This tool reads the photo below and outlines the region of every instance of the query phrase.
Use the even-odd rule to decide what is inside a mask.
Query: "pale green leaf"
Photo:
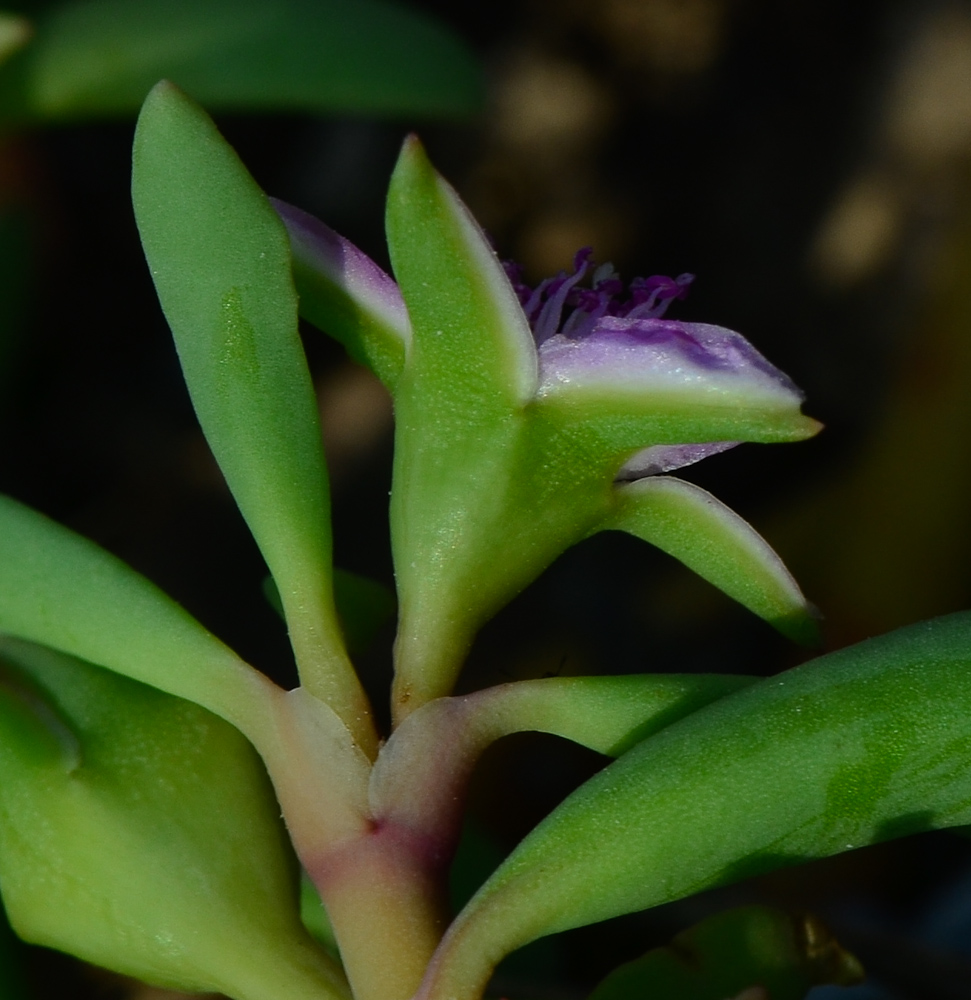
[[[50,646],[197,703],[238,725],[245,733],[254,733],[262,710],[261,691],[270,683],[246,664],[175,602],[128,566],[93,543],[7,497],[0,497],[0,632]]]
[[[506,492],[511,470],[520,449],[524,407],[536,389],[537,363],[533,338],[517,298],[486,238],[452,188],[434,171],[416,137],[405,141],[388,193],[387,233],[394,272],[411,317],[412,337],[406,363],[395,387],[396,445],[391,511],[392,539],[401,610],[394,699],[398,717],[450,690],[473,629],[481,625],[482,602],[468,598],[476,589],[499,525],[507,518]]]
[[[603,524],[603,528],[622,530],[641,538],[668,553],[791,638],[807,644],[818,643],[819,635],[813,610],[777,554],[750,525],[710,494],[693,484],[671,477],[653,476],[616,487],[612,512]]]
[[[333,605],[328,488],[315,395],[298,333],[297,300],[291,275],[288,235],[276,212],[204,111],[171,84],[161,83],[151,92],[138,121],[133,157],[133,198],[140,234],[159,297],[174,336],[190,393],[205,435],[273,575],[281,595],[302,680],[312,693],[331,705],[369,749],[374,743],[367,704],[343,647]]]
[[[346,998],[348,991],[338,968],[312,944],[299,922],[295,861],[266,775],[251,746],[234,728],[198,706],[42,647],[9,639],[0,642],[0,886],[11,921],[23,939],[65,951],[151,983],[184,990],[226,993],[241,1000]],[[38,731],[71,746],[59,754],[38,754]]]

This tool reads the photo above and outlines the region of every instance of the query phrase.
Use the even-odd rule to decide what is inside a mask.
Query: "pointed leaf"
[[[742,393],[713,393],[709,399],[679,398],[674,394],[647,395],[636,397],[610,393],[592,394],[562,392],[554,396],[539,396],[534,405],[536,416],[556,432],[575,440],[580,449],[605,458],[615,475],[633,454],[651,445],[681,445],[694,442],[745,442],[782,443],[806,440],[821,431],[822,424],[789,406],[769,407],[755,404]]]
[[[483,609],[466,599],[476,588],[483,561],[488,560],[497,525],[504,521],[506,486],[521,443],[525,406],[535,390],[537,361],[532,336],[516,295],[481,230],[448,184],[435,172],[416,138],[407,139],[392,179],[387,206],[388,239],[395,275],[407,304],[412,327],[412,344],[395,392],[396,440],[391,512],[392,539],[401,613],[396,659],[395,710],[399,717],[432,698],[448,694]]]
[[[203,110],[170,84],[160,83],[151,93],[138,120],[133,157],[133,198],[139,230],[162,306],[171,327],[192,399],[203,429],[236,500],[257,541],[280,591],[302,680],[314,694],[331,705],[369,749],[375,740],[364,695],[343,649],[333,604],[328,488],[315,395],[297,330],[297,302],[291,276],[289,242],[284,226],[266,198]]]
[[[651,477],[616,487],[614,511],[604,523],[603,528],[626,531],[662,549],[767,621],[784,634],[800,642],[811,645],[819,642],[818,627],[811,607],[779,557],[750,525],[709,493],[690,483],[671,477]]]
[[[161,78],[170,78],[209,107],[230,110],[290,110],[321,114],[346,111],[360,114],[458,116],[474,111],[481,103],[482,80],[470,51],[443,27],[418,12],[384,0],[87,0],[57,4],[39,21],[35,40],[0,81],[0,114],[17,119],[66,120],[134,114],[152,86]]]
[[[311,215],[271,197],[271,203],[287,227],[293,260],[294,278],[300,299],[300,315],[344,345],[351,357],[370,368],[392,392],[400,374],[411,338],[410,323],[404,301],[394,281],[359,249]]]
[[[9,498],[0,496],[0,632],[47,645],[200,704],[252,734],[259,726],[262,690],[273,686],[144,577],[91,542]]]
[[[618,757],[650,735],[709,704],[750,685],[756,679],[748,676],[711,674],[683,675],[644,674],[640,675],[592,677],[552,677],[497,686],[460,700],[469,704],[468,724],[491,729],[495,738],[515,732],[536,731],[554,734],[578,743],[604,755]]]
[[[475,417],[477,409],[492,413],[529,400],[535,391],[537,375],[536,351],[528,323],[510,283],[480,227],[448,183],[434,170],[416,136],[406,140],[392,177],[387,206],[387,234],[395,276],[407,304],[413,328],[413,355],[408,364],[423,407],[437,409],[462,399],[465,411]]]
[[[922,830],[968,824],[971,814],[971,614],[963,613],[916,625],[832,654],[720,700],[644,741],[571,795],[520,844],[454,923],[430,968],[421,997],[474,996],[484,986],[494,963],[508,952],[540,936],[677,899],[718,884]]]
[[[197,706],[38,646],[6,639],[0,643],[0,766],[0,884],[11,921],[23,939],[74,953],[85,959],[156,984],[192,991],[219,991],[244,1000],[268,997],[340,998],[348,994],[337,967],[314,947],[299,922],[295,862],[265,773],[250,745],[234,728]],[[34,728],[71,739],[70,753],[38,755],[36,735],[24,730],[32,715]]]

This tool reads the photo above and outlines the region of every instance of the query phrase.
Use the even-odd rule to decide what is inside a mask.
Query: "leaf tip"
[[[822,614],[818,608],[810,602],[805,601],[802,605],[784,614],[770,619],[770,624],[783,635],[800,645],[812,650],[819,650],[823,647],[821,628]]]

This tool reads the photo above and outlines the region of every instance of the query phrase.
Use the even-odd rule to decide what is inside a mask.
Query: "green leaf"
[[[395,277],[406,302],[413,329],[412,354],[409,358],[409,395],[422,393],[414,405],[441,411],[462,400],[464,412],[474,417],[505,413],[510,406],[525,404],[535,391],[537,376],[536,348],[526,318],[498,260],[485,235],[451,186],[435,171],[418,139],[412,135],[404,144],[389,187],[386,220],[388,241]]]
[[[491,688],[462,700],[469,704],[468,725],[492,730],[493,739],[515,732],[536,731],[558,735],[605,755],[618,757],[649,736],[682,718],[753,683],[757,679],[746,676],[709,674],[689,675],[644,674],[640,675],[595,677],[558,677],[516,682]]]
[[[536,937],[656,905],[748,876],[922,830],[969,824],[971,813],[971,613],[962,613],[912,626],[837,652],[720,700],[642,742],[569,797],[523,841],[458,918],[443,943],[426,984],[425,997],[474,995],[500,957]]]
[[[344,650],[333,604],[328,488],[315,395],[298,333],[297,300],[291,276],[288,235],[276,212],[204,111],[169,83],[161,83],[152,91],[139,118],[133,154],[133,200],[140,233],[162,306],[171,327],[193,403],[209,443],[280,590],[301,679],[310,692],[331,706],[369,750],[376,744],[366,700]]]
[[[231,726],[197,706],[79,661],[31,644],[5,639],[0,645],[0,880],[10,920],[23,939],[55,948],[158,985],[193,991],[218,991],[243,1000],[264,1000],[269,997],[341,998],[349,993],[337,967],[314,946],[299,922],[296,866],[266,774],[249,743]]]
[[[745,384],[703,393],[690,383],[670,390],[617,391],[608,385],[596,392],[582,390],[567,382],[557,393],[538,396],[530,414],[535,423],[537,437],[546,436],[552,444],[563,440],[572,451],[593,456],[615,475],[633,454],[650,446],[723,441],[774,443],[798,442],[816,435],[823,427],[818,421],[801,413],[798,404],[762,400],[748,392]]]
[[[862,981],[862,970],[856,959],[842,948],[823,925],[809,914],[798,917],[768,907],[750,906],[717,914],[679,934],[669,947],[655,949],[609,974],[591,994],[588,1000],[727,1000],[754,986],[761,987],[772,1000],[802,1000],[813,986],[826,984],[851,985]]]
[[[0,496],[0,632],[47,645],[199,704],[229,720],[250,735],[260,727],[264,689],[273,686],[144,577],[91,542],[9,498]]]
[[[155,82],[167,77],[213,109],[240,111],[287,110],[329,115],[337,111],[361,114],[455,116],[469,114],[481,104],[483,88],[480,72],[467,47],[431,18],[389,0],[87,0],[56,5],[38,22],[35,40],[0,74],[0,115],[18,120],[67,120],[134,114]]]
[[[405,141],[388,193],[387,232],[394,272],[411,317],[412,339],[405,366],[395,388],[396,444],[391,510],[392,540],[401,614],[396,660],[395,703],[399,715],[449,691],[469,640],[468,595],[477,589],[484,561],[490,558],[496,525],[504,520],[507,485],[525,422],[522,412],[536,387],[537,361],[533,339],[521,307],[488,241],[452,188],[434,171],[416,137]],[[471,601],[478,628],[482,611]]]
[[[657,546],[766,620],[784,634],[807,645],[819,644],[819,632],[813,610],[779,557],[750,525],[710,494],[694,485],[672,477],[653,476],[616,488],[614,510],[604,523],[603,528],[623,530]]]

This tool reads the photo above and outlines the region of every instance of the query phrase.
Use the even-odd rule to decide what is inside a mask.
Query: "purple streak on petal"
[[[305,266],[315,271],[341,289],[365,309],[376,313],[400,334],[405,341],[410,340],[410,324],[405,304],[397,285],[392,278],[352,243],[309,214],[276,198],[270,198],[271,203],[283,221],[289,233],[294,255]]]
[[[590,334],[580,339],[557,335],[539,346],[541,393],[552,391],[571,383],[580,386],[601,386],[636,392],[647,392],[696,385],[700,387],[731,387],[736,379],[751,386],[752,390],[802,400],[802,395],[787,376],[773,366],[740,335],[730,330],[707,324],[683,323],[653,318],[639,319],[605,316],[598,320]]]
[[[731,441],[723,441],[704,444],[660,445],[652,446],[637,453],[626,462],[616,476],[616,481],[631,481],[668,472],[700,461],[712,455],[726,451],[737,446],[741,442]]]

